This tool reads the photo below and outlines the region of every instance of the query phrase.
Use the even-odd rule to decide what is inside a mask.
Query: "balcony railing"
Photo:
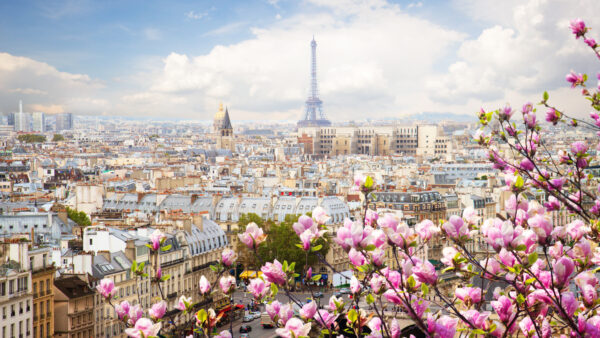
[[[168,294],[167,297],[168,299],[175,298],[177,297],[177,293],[175,292]]]

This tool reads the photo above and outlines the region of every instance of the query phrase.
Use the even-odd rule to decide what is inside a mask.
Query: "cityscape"
[[[0,309],[0,337],[384,337],[600,337],[599,297],[600,215],[598,147],[600,99],[599,47],[591,36],[598,31],[600,6],[597,2],[530,1],[495,4],[491,1],[304,1],[271,0],[211,5],[176,0],[171,4],[135,4],[145,8],[134,14],[131,3],[107,4],[78,1],[0,3],[0,11],[16,15],[0,26]],[[16,22],[24,18],[50,23],[46,33],[39,22],[17,33]],[[94,39],[108,51],[88,44],[84,39]],[[129,46],[134,36],[148,43]],[[173,24],[175,10],[181,22]]]

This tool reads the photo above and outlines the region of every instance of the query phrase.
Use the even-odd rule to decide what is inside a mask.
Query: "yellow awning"
[[[260,271],[259,270],[257,275],[257,271],[249,270],[245,270],[240,274],[240,278],[245,279],[256,278],[262,276],[262,272]]]

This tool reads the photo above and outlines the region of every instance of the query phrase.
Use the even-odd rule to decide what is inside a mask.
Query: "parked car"
[[[244,316],[242,321],[245,322],[250,322],[255,319],[253,315],[246,315]]]
[[[320,298],[324,297],[323,293],[321,292],[316,292],[314,295],[315,298]]]
[[[341,290],[340,288],[340,293],[343,294],[350,294],[351,292],[349,288],[342,288]]]
[[[242,325],[240,328],[240,333],[247,333],[251,331],[252,329],[252,327],[248,325]]]
[[[248,333],[242,333],[240,336],[240,338],[248,338],[250,337]]]
[[[261,324],[263,328],[271,328],[275,327],[275,323],[272,320],[267,312],[265,312],[261,314]]]
[[[250,312],[250,315],[253,316],[254,319],[257,319],[261,317],[261,313],[260,311],[256,311],[254,312]]]
[[[336,291],[334,294],[334,296],[338,298],[342,296],[342,293],[340,291]]]

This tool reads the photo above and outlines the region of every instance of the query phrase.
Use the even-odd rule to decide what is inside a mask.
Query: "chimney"
[[[101,250],[103,251],[98,251],[97,254],[102,256],[109,262],[111,261],[111,257],[110,252],[106,250]]]
[[[137,194],[137,203],[139,204],[141,200],[142,200],[145,195],[145,193],[141,192]]]
[[[67,211],[65,207],[63,207],[59,209],[57,213],[58,218],[66,224],[68,224],[68,216]],[[50,227],[50,224],[49,225]]]
[[[193,205],[196,200],[197,200],[199,196],[196,194],[192,194],[191,196],[191,200],[190,204]]]
[[[136,255],[135,240],[131,239],[128,239],[126,243],[126,247],[124,252],[127,258],[131,261],[137,260],[136,259]]]
[[[197,213],[192,215],[192,221],[195,226],[201,231],[203,231],[203,220],[204,218],[202,213]]]

